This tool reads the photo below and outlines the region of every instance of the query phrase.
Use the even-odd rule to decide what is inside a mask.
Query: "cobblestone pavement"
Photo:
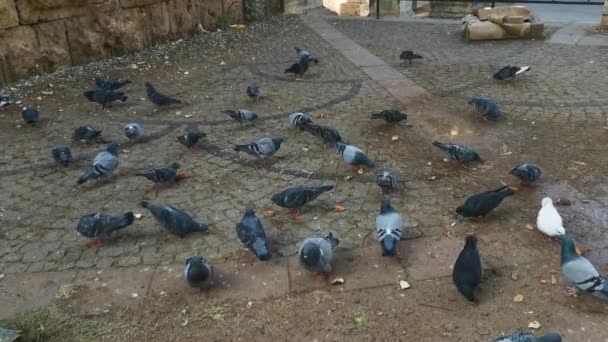
[[[16,108],[0,113],[0,130],[6,143],[0,167],[0,233],[0,274],[27,274],[35,280],[38,272],[66,271],[82,280],[96,280],[102,269],[110,279],[124,277],[121,269],[131,270],[156,295],[165,287],[159,287],[185,258],[199,252],[229,271],[251,263],[251,272],[260,272],[289,283],[284,289],[309,290],[317,285],[303,284],[293,259],[277,262],[283,271],[264,270],[278,265],[261,266],[240,246],[234,230],[245,205],[254,205],[263,221],[276,255],[291,256],[297,251],[297,242],[312,234],[336,233],[343,253],[363,253],[360,275],[363,289],[395,282],[395,273],[422,282],[449,275],[449,265],[466,232],[480,233],[484,257],[493,267],[551,261],[533,272],[557,267],[559,248],[525,226],[534,222],[542,194],[571,199],[573,206],[559,209],[583,246],[592,250],[591,260],[605,264],[608,259],[605,226],[608,201],[606,135],[608,104],[604,96],[608,60],[605,49],[555,46],[536,41],[517,41],[465,44],[457,36],[453,25],[439,24],[330,20],[331,24],[427,90],[425,97],[405,105],[368,76],[371,69],[359,68],[312,30],[298,17],[284,17],[237,32],[206,34],[126,58],[70,69],[14,88],[14,98],[40,106],[44,120],[36,127],[24,127]],[[401,189],[394,197],[394,204],[409,222],[401,263],[374,259],[374,222],[381,200],[371,172],[349,178],[335,151],[325,149],[312,137],[287,128],[287,112],[309,110],[318,122],[336,127],[348,141],[362,148],[381,165],[399,173]],[[188,177],[171,188],[161,190],[157,199],[183,209],[210,223],[210,232],[179,239],[168,236],[138,203],[144,199],[155,199],[149,181],[132,175],[139,169],[179,161]],[[485,222],[456,222],[451,212],[467,195],[514,182],[507,172],[518,160],[534,160],[543,167],[545,180],[536,190],[523,187],[516,197],[505,201]],[[120,164],[110,184],[74,186],[81,171],[103,145],[85,146],[69,142],[73,128],[86,122],[102,128],[104,137],[121,142]],[[80,215],[101,210],[115,212],[130,210],[144,215],[131,228],[115,233],[100,250],[91,250],[74,230]],[[275,206],[276,216],[266,217],[272,194],[294,184],[334,184],[336,189],[307,206],[297,221]],[[102,111],[80,96],[96,73],[133,80],[127,103]],[[274,163],[267,167],[252,166],[250,158],[232,152],[232,145],[271,135],[287,138]],[[472,142],[489,162],[464,168],[451,164],[429,144],[434,139]],[[508,119],[497,124],[484,122],[465,104],[469,97],[482,94],[495,98],[506,110]],[[282,73],[294,60],[293,44],[306,46],[323,60],[299,81]],[[161,91],[188,100],[188,106],[157,112],[145,98],[144,81],[151,80]],[[506,63],[531,64],[533,70],[510,85],[498,84],[487,78],[491,71]],[[176,135],[188,124],[199,124],[208,138],[193,154],[174,141]],[[78,160],[75,166],[62,172],[51,165],[50,148],[57,144],[71,144]],[[368,119],[369,113],[393,107],[410,113],[407,127],[388,126]],[[261,118],[256,124],[243,126],[227,119],[222,109],[254,109]],[[131,143],[122,136],[122,127],[133,120],[143,123],[147,138]],[[406,47],[420,52],[426,59],[409,65],[398,63],[399,50]],[[255,79],[265,96],[255,103],[244,96],[245,84]],[[366,278],[386,262],[390,275]],[[241,293],[252,295],[251,289],[240,288]],[[335,212],[336,203],[348,210]],[[347,289],[357,289],[348,280]]]
[[[298,20],[285,20],[271,25],[261,24],[253,32],[227,33],[196,37],[171,46],[145,52],[132,58],[116,59],[110,65],[95,64],[19,87],[20,101],[40,106],[44,120],[38,127],[23,127],[16,109],[2,113],[1,124],[8,145],[0,165],[0,178],[3,233],[6,238],[1,241],[0,269],[1,273],[51,271],[78,268],[145,265],[178,262],[195,251],[209,256],[213,260],[225,260],[242,251],[233,231],[245,205],[254,204],[261,216],[271,205],[269,195],[291,184],[336,184],[334,192],[307,207],[301,219],[294,222],[280,211],[276,217],[263,219],[279,255],[293,255],[297,241],[313,233],[336,232],[346,248],[363,245],[370,239],[379,199],[371,172],[349,181],[335,151],[323,150],[316,140],[287,128],[286,113],[298,110],[313,112],[321,123],[338,127],[348,140],[366,150],[383,165],[400,172],[405,191],[395,200],[412,221],[411,236],[440,234],[453,220],[449,212],[469,190],[454,182],[453,171],[433,164],[441,160],[420,129],[390,127],[367,120],[367,114],[385,108],[407,109]],[[605,67],[608,61],[603,49],[558,47],[540,42],[518,41],[466,44],[455,36],[453,25],[337,20],[333,24],[458,111],[469,111],[465,99],[480,94],[493,96],[504,108],[510,118],[555,122],[566,111],[572,121],[595,118],[605,123]],[[184,242],[168,238],[137,203],[151,196],[149,181],[132,175],[138,169],[180,161],[189,177],[173,188],[162,190],[158,200],[180,207],[211,223],[210,233],[188,237]],[[52,167],[49,152],[53,145],[68,144],[73,127],[89,122],[103,130],[105,138],[118,140],[122,145],[119,167],[111,185],[74,187],[75,179],[102,145],[71,145],[79,161],[64,173]],[[133,210],[144,215],[132,228],[118,233],[99,251],[87,249],[73,228],[81,215],[100,210],[112,211]],[[79,95],[95,73],[108,74],[131,79],[135,84],[127,90],[131,98],[127,103],[102,112]],[[248,158],[233,153],[230,146],[267,135],[278,135],[288,138],[275,163],[267,169],[251,167]],[[303,81],[282,74],[282,70],[294,60],[293,41],[319,54],[324,62],[312,68]],[[142,82],[151,78],[159,89],[190,101],[190,106],[157,112],[145,98]],[[511,85],[500,85],[487,78],[491,69],[509,62],[528,64],[534,60],[533,71]],[[202,150],[190,155],[173,138],[188,124],[199,124],[209,137]],[[255,125],[241,126],[227,119],[220,111],[229,108],[251,108],[262,117]],[[478,172],[456,172],[458,183],[479,182],[493,186],[494,167],[481,166]],[[121,134],[121,126],[132,121],[142,122],[147,138],[131,144]],[[423,62],[402,66],[395,57],[405,45],[425,55]],[[255,103],[243,96],[245,83],[256,79],[266,97]],[[332,210],[336,203],[349,209],[342,214]],[[437,120],[437,131],[452,130]],[[490,132],[499,136],[509,134],[493,127]],[[206,51],[203,59],[196,59],[199,50]],[[372,34],[391,31],[380,39]],[[395,135],[400,138],[395,143],[389,138]],[[433,195],[443,190],[448,196]],[[233,48],[247,40],[243,48]],[[600,113],[591,117],[583,113]]]

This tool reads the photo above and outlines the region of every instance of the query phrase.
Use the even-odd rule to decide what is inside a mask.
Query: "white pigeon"
[[[562,219],[558,212],[554,207],[552,199],[548,197],[544,197],[541,202],[542,206],[538,213],[537,222],[537,228],[546,235],[553,237],[558,236],[565,234],[565,230],[563,226]]]

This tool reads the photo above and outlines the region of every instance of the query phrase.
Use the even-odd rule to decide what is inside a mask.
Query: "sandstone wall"
[[[0,84],[6,84],[23,77],[38,73],[54,71],[58,66],[82,64],[106,57],[136,51],[163,41],[175,39],[192,33],[200,23],[206,29],[214,29],[219,22],[240,23],[244,21],[242,0],[0,0]],[[281,0],[252,0],[248,1],[262,7],[259,12],[263,15],[275,14],[282,9]]]
[[[600,27],[603,30],[608,30],[608,0],[605,0],[605,2],[603,8],[603,12],[601,20]]]

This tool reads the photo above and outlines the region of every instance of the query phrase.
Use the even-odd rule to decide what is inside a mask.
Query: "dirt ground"
[[[181,284],[167,295],[146,284],[146,297],[96,311],[89,310],[113,294],[87,285],[61,285],[58,297],[45,307],[7,318],[5,323],[52,341],[181,341],[189,339],[208,341],[276,340],[321,341],[489,341],[503,333],[525,328],[535,320],[542,325],[538,332],[559,331],[567,341],[608,341],[605,325],[608,306],[585,295],[566,298],[559,272],[559,244],[542,236],[533,228],[542,196],[566,199],[572,204],[558,207],[567,227],[600,272],[608,272],[608,182],[608,134],[608,52],[607,48],[548,45],[545,41],[461,42],[456,25],[327,19],[332,26],[426,90],[426,95],[407,103],[400,102],[306,25],[304,17],[284,16],[237,30],[204,34],[144,51],[134,56],[113,59],[34,78],[8,89],[14,99],[41,107],[43,121],[36,127],[24,127],[16,107],[0,113],[4,157],[0,162],[1,209],[0,292],[8,298],[16,289],[2,286],[12,278],[59,273],[74,274],[75,278],[138,267],[178,267],[188,255],[203,254],[215,264],[256,264],[235,238],[234,229],[246,204],[254,204],[263,219],[277,260],[271,267],[284,267],[289,290],[259,299],[257,282],[241,284],[238,296],[195,293]],[[351,179],[333,151],[323,149],[316,140],[287,128],[286,114],[292,111],[310,111],[317,121],[337,127],[346,139],[368,152],[378,163],[399,173],[402,187],[393,202],[410,224],[398,259],[390,262],[366,262],[368,251],[378,254],[373,228],[380,201],[371,171]],[[188,177],[173,188],[162,190],[159,199],[197,214],[211,224],[210,233],[180,240],[168,238],[137,204],[150,196],[150,183],[131,175],[135,170],[175,161],[183,165]],[[99,126],[107,138],[121,142],[121,163],[112,184],[76,189],[73,184],[89,159],[103,146],[71,145],[78,158],[77,166],[59,173],[50,163],[50,147],[68,142],[73,128],[86,122]],[[333,231],[341,240],[342,266],[337,266],[337,274],[346,274],[344,286],[292,280],[302,275],[286,258],[294,256],[299,241],[308,236]],[[485,272],[479,304],[471,305],[456,292],[449,276],[453,259],[443,259],[458,252],[466,233],[478,233]],[[99,252],[86,249],[73,228],[81,215],[98,210],[119,211],[127,208],[145,214],[133,227],[114,236]],[[332,193],[307,207],[297,222],[278,209],[275,218],[262,216],[271,206],[270,195],[291,184],[329,183],[337,186]],[[515,185],[519,191],[482,222],[457,222],[451,212],[469,194],[499,187],[503,183]],[[103,111],[81,97],[96,75],[130,79],[134,84],[126,89],[129,100]],[[249,159],[231,152],[231,145],[272,134],[288,138],[275,164],[264,168],[251,167]],[[451,164],[429,144],[433,140],[450,140],[474,145],[488,162],[464,168]],[[299,81],[282,73],[295,60],[294,45],[304,46],[320,56],[321,62]],[[185,107],[157,112],[146,99],[143,83],[150,79],[162,91],[189,101]],[[503,108],[507,117],[499,122],[483,121],[466,103],[474,95],[492,96]],[[522,187],[507,173],[518,161],[535,161],[543,169],[543,181],[535,188]],[[179,131],[193,122],[209,134],[207,142],[192,155],[174,141]],[[511,84],[498,84],[487,77],[493,69],[509,63],[532,64],[532,71]],[[408,112],[408,127],[392,127],[368,120],[369,113],[393,107]],[[256,125],[242,127],[226,118],[222,109],[253,108],[262,118]],[[121,127],[131,121],[142,122],[148,138],[131,144],[121,135]],[[398,54],[406,47],[421,53],[426,58],[411,65],[399,63]],[[265,97],[253,103],[244,94],[247,81],[256,80]],[[412,287],[402,291],[397,280],[406,279]],[[348,209],[341,214],[333,210],[336,203]],[[521,304],[512,300],[517,293],[525,297]],[[370,287],[371,279],[390,279]]]

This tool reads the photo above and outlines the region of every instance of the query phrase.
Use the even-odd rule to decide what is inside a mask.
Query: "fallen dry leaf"
[[[266,212],[266,216],[271,217],[273,217],[275,213],[275,211],[273,210],[267,210]]]
[[[336,205],[335,207],[335,211],[338,212],[343,212],[347,209],[346,208],[340,205]]]
[[[528,328],[535,329],[535,330],[540,328],[542,326],[539,322],[535,321],[529,323]]]
[[[182,179],[186,178],[186,173],[184,172],[178,172],[175,177],[175,180],[178,181],[182,180]]]
[[[534,229],[533,225],[529,224],[526,224],[525,227],[526,228],[530,230],[533,230]]]
[[[407,281],[401,280],[399,283],[401,289],[407,289],[411,287],[411,286]]]
[[[514,296],[513,301],[519,303],[523,302],[524,298],[524,296],[520,294],[518,294]]]
[[[357,174],[359,175],[363,175],[364,171],[361,167],[360,169],[357,170]]]
[[[394,141],[398,140],[399,138],[399,137],[395,135],[396,136],[392,136],[391,140]]]
[[[323,113],[319,112],[314,114],[313,113],[313,117],[318,118],[323,118],[325,115]]]

